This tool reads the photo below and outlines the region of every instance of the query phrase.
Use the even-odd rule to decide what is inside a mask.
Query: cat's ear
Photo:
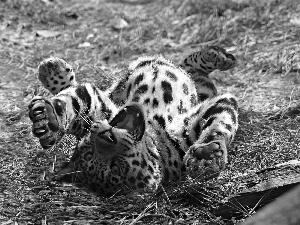
[[[137,104],[132,104],[134,105],[129,105],[120,110],[119,112],[112,120],[109,124],[113,127],[115,127],[121,129],[126,129],[137,141],[141,140],[144,134],[145,130],[145,123],[146,123],[144,114],[142,108]]]

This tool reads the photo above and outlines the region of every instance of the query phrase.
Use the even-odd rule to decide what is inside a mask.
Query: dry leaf
[[[124,19],[120,18],[117,19],[113,22],[112,27],[117,30],[120,30],[125,28],[129,26],[129,25]]]
[[[300,18],[295,18],[297,17],[290,19],[290,23],[292,23],[292,24],[300,26]]]
[[[57,31],[43,30],[37,30],[36,33],[37,36],[40,36],[46,38],[55,37],[60,35],[61,33]]]
[[[92,45],[88,42],[85,42],[78,45],[79,48],[84,48],[89,47]]]

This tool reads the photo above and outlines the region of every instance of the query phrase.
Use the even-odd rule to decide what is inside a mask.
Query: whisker
[[[272,189],[269,190],[269,191],[262,196],[256,204],[251,210],[249,213],[249,217],[250,216],[255,212],[255,210],[259,205],[265,198],[266,197],[272,192]]]
[[[78,110],[74,109],[76,112],[77,114],[78,112],[78,114],[87,124],[91,125],[92,123],[92,121],[85,112],[79,112]]]
[[[240,211],[247,214],[247,209],[237,200],[236,199],[235,197],[234,197],[236,201],[238,204],[239,205],[235,205]]]
[[[236,210],[237,211],[241,212],[241,213],[245,214],[247,213],[247,209],[244,207],[236,200],[237,201],[239,205],[237,205],[231,202],[225,203],[226,206]]]
[[[191,190],[196,191],[194,192],[202,196],[203,199],[209,202],[213,202],[211,201],[215,198],[214,197],[208,194],[213,194],[208,192],[207,193],[201,192],[193,187],[190,187]]]

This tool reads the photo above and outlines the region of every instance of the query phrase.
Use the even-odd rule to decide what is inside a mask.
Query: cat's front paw
[[[58,121],[57,121],[54,109],[49,100],[47,100],[40,96],[37,96],[32,100],[28,106],[29,110],[29,117],[33,123],[32,128],[33,135],[40,139],[39,140],[41,145],[44,149],[48,149],[52,147],[56,142],[57,138],[57,132],[59,128]]]
[[[193,178],[209,179],[217,177],[224,168],[227,162],[227,147],[224,140],[216,140],[208,143],[196,143],[191,146],[184,157],[184,163],[189,175]]]

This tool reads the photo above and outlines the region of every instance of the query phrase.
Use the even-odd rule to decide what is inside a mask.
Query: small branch
[[[299,185],[289,192],[280,197],[275,201],[271,203],[265,207],[251,218],[249,218],[243,225],[258,225],[262,224],[267,225],[300,225],[300,215],[299,211],[300,207],[300,185]]]

